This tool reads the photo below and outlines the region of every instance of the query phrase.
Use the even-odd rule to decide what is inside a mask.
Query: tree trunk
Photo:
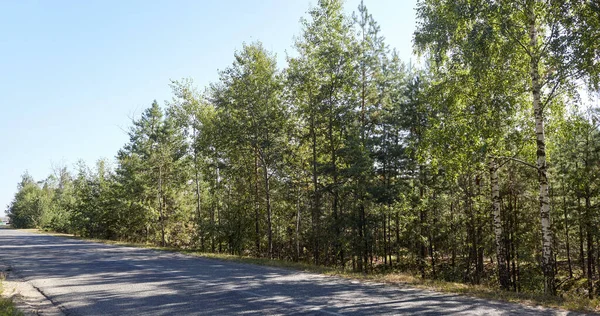
[[[426,243],[424,239],[426,235],[426,210],[421,206],[419,211],[420,227],[420,231],[419,248],[420,246],[419,255],[419,267],[420,273],[422,278],[425,278],[425,267],[426,247]],[[424,168],[421,164],[419,167],[420,174],[419,193],[420,203],[423,203],[424,197]]]
[[[216,248],[215,247],[215,219],[216,205],[216,201],[211,202],[210,217],[210,223],[211,227],[210,234],[211,252],[214,253]]]
[[[197,213],[197,224],[199,228],[199,232],[201,243],[201,248],[203,252],[204,250],[204,241],[203,234],[201,230],[202,225],[201,204],[201,198],[200,185],[199,172],[196,166],[195,175],[196,191],[197,201],[196,199],[197,205],[196,211]]]
[[[593,287],[593,280],[594,276],[593,267],[593,239],[590,214],[591,204],[589,194],[586,194],[585,200],[586,210],[585,215],[586,213],[586,233],[587,255],[587,275],[588,291],[588,295],[589,299],[593,299],[594,288]]]
[[[159,170],[158,189],[158,197],[159,211],[161,230],[161,246],[165,248],[165,235],[164,218],[163,209],[163,205],[162,178],[162,168],[163,167],[159,166]]]
[[[221,212],[219,196],[220,192],[220,182],[221,180],[220,175],[220,171],[218,163],[219,163],[218,159],[216,159],[216,179],[215,210],[217,218],[216,219],[216,225],[217,229],[215,229],[215,232],[218,232],[221,227]],[[222,242],[220,236],[216,236],[219,237],[217,241],[218,243],[218,253],[222,253]]]
[[[388,257],[387,248],[387,237],[386,239],[387,233],[387,226],[386,217],[387,217],[384,212],[383,217],[383,223],[382,221],[383,227],[383,247],[384,263],[384,267],[387,267],[387,261]]]
[[[581,204],[581,199],[582,198],[578,197],[578,205],[577,210],[578,208],[579,222],[579,231],[578,229],[579,235],[579,255],[580,253],[579,262],[581,267],[582,273],[582,277],[586,277],[585,258],[584,245],[584,241],[583,230],[584,222]]]
[[[268,237],[269,257],[271,259],[273,259],[273,254],[272,221],[272,213],[270,193],[270,184],[268,172],[268,169],[263,160],[263,173],[265,188],[265,196],[267,212]]]
[[[564,218],[565,240],[566,246],[567,258],[569,273],[569,277],[573,279],[572,262],[571,264],[570,242],[569,235],[568,214],[568,210],[566,200],[566,192],[564,182],[562,183],[563,189],[563,204]]]
[[[537,149],[536,153],[537,161],[539,188],[539,196],[540,214],[542,234],[542,268],[545,278],[544,289],[546,294],[555,295],[555,278],[553,266],[552,236],[550,216],[548,180],[547,173],[545,132],[544,129],[544,118],[541,100],[541,90],[542,86],[539,71],[539,50],[535,11],[534,5],[536,1],[530,1],[530,5],[527,9],[529,32],[530,75],[531,83],[531,89],[533,100],[533,107],[535,119],[535,128]]]
[[[362,246],[362,254],[363,258],[364,268],[365,272],[367,270],[367,266],[369,262],[369,241],[367,237],[366,222],[366,213],[364,204],[361,200],[360,211],[360,234]]]
[[[198,233],[200,238],[201,250],[204,251],[204,236],[202,230],[201,201],[200,177],[199,167],[198,162],[198,150],[193,145],[194,149],[194,155],[193,159],[194,163],[195,179],[194,177],[195,182],[196,198],[196,212],[198,229]],[[194,139],[196,141],[198,132],[194,127]]]
[[[301,216],[300,189],[298,189],[297,196],[297,204],[296,225],[295,237],[296,241],[296,260],[294,261],[298,262],[300,258],[300,242],[299,238],[300,230]]]
[[[437,278],[436,271],[435,251],[435,247],[434,243],[433,238],[431,235],[431,231],[430,229],[429,244],[429,248],[431,267],[432,273],[431,277],[432,279],[436,279]]]
[[[434,189],[432,197],[433,202],[432,219],[432,227],[429,227],[428,231],[429,245],[429,250],[431,266],[432,274],[432,279],[437,279],[436,268],[436,240],[435,231],[437,228],[437,218],[438,216],[437,211],[437,207],[435,202],[436,198],[436,193]]]
[[[456,236],[454,224],[454,198],[453,191],[450,196],[451,200],[450,205],[450,226],[451,236],[452,236],[450,241],[451,245],[451,267],[454,269],[456,265]]]
[[[257,256],[261,256],[260,241],[260,217],[259,190],[258,185],[259,181],[258,160],[258,154],[255,148],[254,170],[255,168],[254,190],[255,198],[254,196],[255,226],[255,244],[256,252]]]
[[[330,95],[330,110],[328,126],[328,135],[330,148],[332,180],[333,184],[332,185],[331,192],[333,196],[332,207],[334,226],[335,239],[333,243],[334,253],[334,266],[339,256],[340,264],[343,265],[343,251],[341,245],[341,232],[340,217],[338,212],[339,204],[339,198],[337,186],[338,179],[336,147],[334,143],[333,128],[333,102]]]
[[[493,220],[497,258],[500,287],[505,290],[510,290],[510,275],[507,267],[505,243],[504,242],[504,236],[500,204],[500,196],[498,180],[498,168],[495,160],[491,159],[489,164],[492,200]]]
[[[516,292],[521,292],[520,279],[521,279],[520,272],[519,242],[515,236],[519,236],[520,229],[519,222],[519,213],[517,212],[518,208],[518,196],[513,193],[514,197],[514,202],[512,207],[513,215],[513,221],[514,225],[511,245],[513,253],[513,260],[514,288]],[[511,192],[514,192],[512,188],[511,187]]]
[[[320,246],[319,242],[320,230],[320,194],[318,186],[317,154],[317,144],[314,113],[312,113],[311,116],[310,132],[312,140],[312,171],[313,193],[312,218],[312,226],[314,242],[313,257],[315,266],[319,264],[319,258]]]
[[[395,238],[395,248],[397,257],[396,260],[397,263],[400,263],[400,234],[399,215],[399,210],[397,209],[395,213]]]
[[[392,215],[390,213],[388,216],[388,237],[387,235],[388,240],[387,245],[388,245],[388,249],[389,259],[388,263],[391,269],[392,265],[392,245],[391,240],[392,230],[391,219]],[[389,213],[390,208],[391,210],[389,203],[387,209]]]

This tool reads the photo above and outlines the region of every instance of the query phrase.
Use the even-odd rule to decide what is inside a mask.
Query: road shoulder
[[[9,299],[12,299],[16,308],[26,316],[40,315],[47,316],[63,316],[65,315],[59,307],[57,306],[41,292],[28,282],[19,277],[17,273],[10,266],[0,263],[0,270],[4,277],[2,284],[3,289],[2,296]]]

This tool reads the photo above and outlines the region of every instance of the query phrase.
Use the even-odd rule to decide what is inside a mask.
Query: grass
[[[22,316],[23,314],[16,308],[14,303],[12,299],[3,297],[2,295],[3,293],[3,287],[2,282],[4,278],[4,274],[0,271],[0,316]]]
[[[373,282],[402,286],[406,286],[446,293],[451,293],[486,299],[517,303],[533,306],[539,306],[563,309],[574,311],[600,313],[600,298],[589,299],[583,295],[579,295],[567,293],[560,297],[534,293],[519,293],[501,290],[494,286],[482,285],[477,285],[436,280],[424,279],[408,273],[392,272],[383,272],[372,274],[366,274],[346,271],[338,268],[319,266],[301,262],[294,262],[283,260],[213,253],[206,253],[170,247],[162,247],[151,244],[136,243],[78,237],[71,234],[67,234],[43,231],[35,229],[27,229],[26,231],[64,237],[93,242],[115,245],[135,247],[188,254],[189,255],[220,260],[282,268],[333,276],[354,280]]]

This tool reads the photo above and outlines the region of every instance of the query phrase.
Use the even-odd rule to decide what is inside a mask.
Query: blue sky
[[[170,99],[169,79],[192,78],[200,89],[218,78],[217,70],[226,68],[233,60],[233,53],[245,42],[261,40],[266,48],[276,53],[283,68],[286,51],[292,53],[293,37],[300,34],[299,20],[316,0],[224,0],[220,1],[180,0],[94,0],[90,1],[0,0],[0,151],[0,216],[12,199],[21,176],[26,170],[38,181],[51,174],[53,164],[71,167],[80,159],[92,164],[100,158],[112,159],[127,140],[126,130],[132,116],[136,116],[156,98],[159,102]],[[411,40],[415,25],[415,0],[363,0],[380,25],[389,47],[396,48],[406,63],[411,58],[412,46]],[[347,0],[345,6],[348,12],[355,11],[360,0]]]

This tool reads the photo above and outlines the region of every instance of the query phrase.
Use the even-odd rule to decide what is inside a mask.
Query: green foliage
[[[41,187],[39,183],[36,183],[28,173],[25,173],[22,177],[22,179],[18,186],[18,191],[16,194],[14,199],[8,208],[8,215],[11,221],[12,226],[16,228],[31,228],[43,226],[47,222],[51,198],[49,195],[50,192]]]

